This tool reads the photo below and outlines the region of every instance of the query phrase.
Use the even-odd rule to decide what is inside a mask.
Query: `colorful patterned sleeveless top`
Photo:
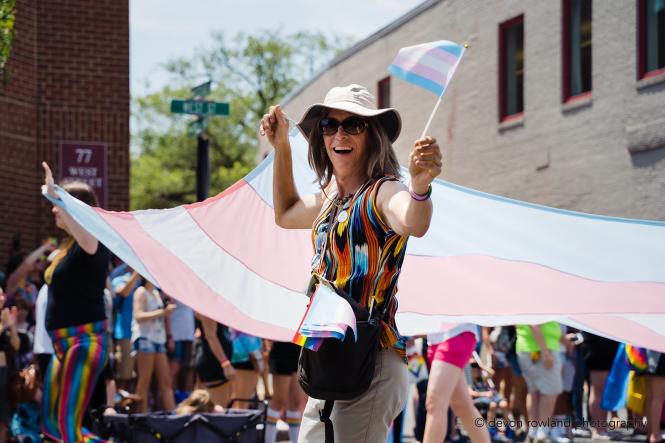
[[[312,263],[312,272],[334,283],[337,288],[343,290],[362,305],[369,309],[374,298],[372,310],[383,309],[384,300],[392,294],[383,323],[383,330],[381,338],[381,348],[394,347],[403,358],[405,358],[405,341],[399,334],[395,323],[397,282],[405,255],[408,236],[397,235],[382,219],[376,205],[378,190],[382,183],[396,179],[392,176],[371,180],[359,189],[351,200],[338,210],[329,227],[331,211],[335,211],[334,197],[324,200],[323,208],[313,225],[312,238],[315,253]],[[338,215],[345,210],[345,215]]]

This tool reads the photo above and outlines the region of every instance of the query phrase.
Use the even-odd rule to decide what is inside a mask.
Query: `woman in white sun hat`
[[[371,383],[365,392],[350,400],[335,401],[331,414],[336,442],[385,442],[388,428],[405,404],[408,381],[405,359],[405,342],[398,332],[395,322],[397,284],[409,236],[423,236],[428,230],[432,214],[431,183],[442,171],[442,153],[432,136],[416,140],[409,158],[410,184],[406,186],[399,181],[400,169],[392,144],[401,132],[401,118],[393,108],[377,109],[374,98],[365,87],[353,84],[331,89],[322,103],[309,106],[297,126],[309,141],[309,161],[317,176],[322,191],[314,195],[299,196],[294,182],[288,121],[280,106],[273,106],[261,121],[260,134],[266,136],[275,149],[273,195],[276,223],[283,228],[311,229],[315,255],[312,264],[312,274],[332,283],[336,289],[370,311],[382,313],[379,347]],[[326,424],[319,416],[325,402],[310,397],[304,412],[299,442],[324,442]]]

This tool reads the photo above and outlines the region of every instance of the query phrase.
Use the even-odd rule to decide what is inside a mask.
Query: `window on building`
[[[386,77],[378,82],[378,108],[385,108],[390,107],[390,77]]]
[[[638,5],[638,13],[639,27],[638,31],[639,45],[639,78],[649,77],[655,75],[665,74],[665,0],[639,0]]]
[[[591,92],[592,86],[592,0],[563,0],[563,34],[562,39],[563,71],[562,75],[563,81],[563,100],[566,101],[573,97],[584,95]]]
[[[515,18],[501,24],[499,28],[499,64],[500,120],[519,116],[523,111],[524,54],[524,24],[523,15]]]

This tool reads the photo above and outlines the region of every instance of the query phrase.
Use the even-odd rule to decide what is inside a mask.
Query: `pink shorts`
[[[472,332],[466,331],[441,343],[429,346],[427,356],[429,364],[436,360],[446,362],[463,369],[467,364],[476,346],[476,335]]]

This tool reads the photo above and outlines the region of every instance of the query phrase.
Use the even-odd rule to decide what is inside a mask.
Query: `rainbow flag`
[[[388,69],[391,74],[403,80],[430,91],[439,96],[443,95],[465,51],[464,46],[445,40],[431,42],[402,48]]]
[[[640,347],[634,346],[630,344],[626,344],[625,349],[629,363],[635,370],[640,371],[646,371],[648,367],[648,362],[647,353],[645,349]]]

